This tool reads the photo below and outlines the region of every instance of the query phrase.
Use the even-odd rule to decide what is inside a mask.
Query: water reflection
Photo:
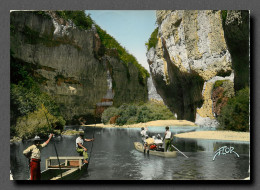
[[[95,138],[94,144],[91,142],[86,142],[86,146],[90,157],[90,164],[86,173],[82,175],[81,180],[151,180],[155,179],[159,180],[188,179],[241,179],[248,177],[249,149],[249,143],[237,143],[229,141],[199,140],[174,138],[174,145],[190,158],[186,158],[180,154],[175,158],[164,158],[151,155],[149,156],[135,150],[133,142],[140,141],[140,129],[136,128],[131,129],[113,128],[106,129],[100,128],[84,127],[85,138]],[[24,142],[22,143],[16,143],[11,145],[11,169],[15,179],[27,179],[29,176],[28,163],[26,158],[22,155],[22,151],[29,146],[32,142]],[[75,149],[75,142],[76,136],[65,136],[61,138],[55,138],[42,152],[42,156],[41,169],[44,170],[45,164],[44,160],[50,156],[55,156],[55,151],[53,145],[54,141],[60,156],[77,156]],[[241,156],[238,159],[234,154],[230,154],[219,156],[213,161],[213,157],[216,150],[222,146],[233,146],[235,151]],[[153,136],[159,133],[163,136],[165,129],[162,127],[148,128],[149,135]],[[194,130],[194,127],[180,127],[176,128],[170,127],[172,133],[180,133],[184,131]]]

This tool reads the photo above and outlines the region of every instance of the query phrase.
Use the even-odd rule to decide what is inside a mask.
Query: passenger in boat
[[[166,128],[166,131],[164,137],[164,143],[165,147],[164,151],[167,152],[168,150],[169,147],[170,149],[171,145],[171,140],[172,142],[171,135],[171,131],[170,131],[168,126],[166,126],[165,130]]]
[[[40,156],[42,148],[46,147],[49,142],[51,139],[53,135],[54,134],[50,134],[49,137],[49,139],[42,144],[41,143],[42,139],[40,139],[40,137],[36,135],[34,139],[33,140],[34,144],[30,146],[22,152],[29,160],[30,164],[29,163],[30,169],[30,180],[39,180],[41,179],[41,175],[40,166],[41,156]]]
[[[147,149],[147,154],[149,154],[150,146],[154,144],[154,139],[150,137],[146,136],[146,139],[144,145],[144,154]]]
[[[162,150],[162,148],[163,142],[161,137],[160,134],[158,134],[156,139],[155,139],[154,143],[156,146],[157,150]]]
[[[93,137],[92,139],[84,139],[84,134],[80,134],[80,135],[76,140],[76,150],[80,155],[81,157],[83,154],[84,162],[84,163],[88,163],[88,162],[87,158],[88,160],[87,147],[86,149],[83,145],[84,141],[88,142],[90,141],[94,141]]]

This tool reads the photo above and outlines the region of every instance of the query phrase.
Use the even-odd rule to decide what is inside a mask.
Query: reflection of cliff
[[[185,119],[193,121],[200,125],[205,125],[216,126],[215,116],[217,112],[225,103],[221,103],[222,100],[226,102],[228,97],[223,97],[223,92],[231,95],[234,90],[234,76],[236,81],[240,81],[241,72],[237,71],[236,67],[240,67],[236,63],[243,64],[235,59],[248,53],[248,51],[242,55],[237,54],[244,49],[248,49],[248,12],[246,11],[235,14],[231,11],[227,11],[226,23],[223,30],[223,12],[219,11],[172,11],[157,11],[157,19],[158,27],[157,44],[147,52],[147,56],[153,81],[157,91],[163,99],[166,105],[170,108],[172,112],[177,113],[179,119]],[[240,38],[239,36],[243,37],[244,48],[242,47],[235,49],[241,40],[235,40]],[[229,81],[226,87],[214,85],[220,81]],[[244,69],[248,68],[248,57],[244,57],[246,61],[243,62]],[[247,70],[242,80],[244,85],[248,79]],[[217,90],[214,97],[215,104],[214,111],[212,96],[213,90]],[[237,36],[235,31],[241,29]],[[235,56],[229,53],[237,52]],[[233,15],[241,15],[239,17]]]
[[[51,95],[60,106],[62,114],[68,120],[75,116],[84,115],[94,115],[97,104],[109,104],[101,102],[109,102],[117,105],[124,103],[147,101],[148,97],[146,80],[144,84],[140,84],[138,77],[139,72],[136,66],[130,63],[126,66],[116,57],[105,55],[99,56],[101,45],[101,41],[96,31],[95,27],[85,30],[77,27],[72,21],[68,21],[61,18],[54,12],[50,12],[44,14],[35,12],[18,11],[11,13],[11,45],[12,59],[19,63],[23,63],[26,67],[31,69],[35,78],[40,81],[41,89]],[[110,75],[108,78],[108,71]]]

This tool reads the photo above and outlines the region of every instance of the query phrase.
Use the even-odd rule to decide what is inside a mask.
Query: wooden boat
[[[149,150],[149,154],[152,155],[154,155],[164,157],[177,157],[177,151],[167,152],[157,151],[153,150]],[[134,145],[137,150],[141,152],[144,152],[144,148],[142,144],[143,143],[138,142],[134,142]]]
[[[52,161],[55,160],[57,161],[57,157],[48,157],[50,158],[46,159],[46,170],[44,170],[41,174],[41,180],[75,180],[80,178],[80,177],[87,169],[88,164],[84,163],[82,163],[83,161],[83,157],[59,157],[59,160],[64,160],[66,161],[59,165],[55,164],[57,165],[52,165]]]

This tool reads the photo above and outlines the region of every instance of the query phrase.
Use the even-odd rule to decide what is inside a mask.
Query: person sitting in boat
[[[144,145],[144,154],[146,151],[147,148],[147,154],[149,154],[150,146],[154,144],[154,138],[153,138],[146,136],[146,139]]]
[[[41,150],[45,147],[46,147],[49,142],[51,139],[53,135],[54,134],[50,134],[49,137],[49,139],[42,144],[41,143],[42,139],[40,139],[40,137],[36,135],[34,139],[33,140],[34,144],[30,146],[22,152],[28,158],[30,163],[29,162],[30,170],[30,180],[40,180],[41,178],[40,162],[41,160]]]
[[[92,139],[84,139],[84,134],[80,134],[80,135],[76,140],[76,151],[81,155],[79,156],[83,156],[84,160],[84,163],[88,163],[88,162],[87,158],[88,160],[87,147],[86,149],[83,145],[84,141],[88,142],[90,141],[94,141],[93,137]]]
[[[171,131],[170,131],[168,126],[166,126],[165,130],[166,128],[166,131],[164,137],[164,143],[165,147],[164,151],[167,152],[169,147],[170,149],[171,147],[171,141],[172,143],[171,135]]]

